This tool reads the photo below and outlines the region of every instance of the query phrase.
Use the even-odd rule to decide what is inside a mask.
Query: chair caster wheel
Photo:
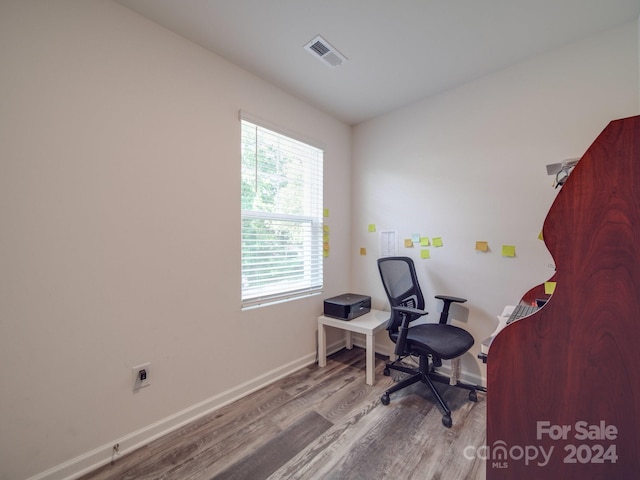
[[[450,415],[444,415],[442,418],[442,422],[445,427],[450,428],[451,428],[452,424],[452,419]]]
[[[469,397],[468,395],[469,400],[473,402],[477,402],[478,400],[477,392],[474,390],[473,390],[469,392]]]
[[[381,403],[384,405],[389,405],[390,401],[390,398],[388,394],[386,393],[381,396]]]
[[[384,376],[390,376],[391,373],[389,368],[387,367],[385,367],[383,371]]]

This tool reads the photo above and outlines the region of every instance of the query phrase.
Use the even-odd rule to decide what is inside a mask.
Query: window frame
[[[323,216],[323,178],[325,150],[316,142],[240,110],[239,116],[241,137],[240,142],[241,153],[240,157],[241,175],[244,184],[245,141],[244,136],[245,122],[256,128],[256,133],[262,129],[291,143],[300,143],[315,150],[319,157],[312,161],[316,163],[312,166],[305,165],[305,173],[313,177],[313,190],[307,202],[311,203],[310,211],[297,214],[287,213],[281,210],[270,212],[258,210],[245,210],[245,190],[241,187],[241,309],[247,309],[305,297],[321,293],[324,287]],[[299,247],[302,251],[301,260],[303,266],[302,280],[280,279],[262,286],[248,287],[246,259],[252,255],[245,226],[247,220],[264,220],[284,224],[288,223],[292,229],[296,223],[309,232]],[[278,178],[288,178],[286,175]],[[250,272],[255,273],[256,268]]]

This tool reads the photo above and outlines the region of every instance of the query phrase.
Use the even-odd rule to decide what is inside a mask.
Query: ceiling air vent
[[[328,65],[333,68],[340,66],[347,61],[347,58],[320,36],[317,36],[307,44],[306,44],[304,48],[317,58]]]

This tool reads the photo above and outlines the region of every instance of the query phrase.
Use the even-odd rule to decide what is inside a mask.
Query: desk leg
[[[326,325],[319,323],[318,328],[318,363],[319,367],[326,367]]]
[[[352,333],[351,331],[347,330],[345,330],[345,338],[346,348],[350,350],[353,348]]]
[[[375,338],[373,334],[369,334],[371,335],[366,335],[366,383],[369,385],[373,385],[375,380]]]

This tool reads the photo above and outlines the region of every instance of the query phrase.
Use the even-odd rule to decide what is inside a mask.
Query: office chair
[[[444,301],[443,309],[438,323],[422,324],[411,326],[412,322],[428,313],[424,310],[425,302],[419,285],[413,260],[408,257],[387,257],[378,259],[378,266],[382,280],[391,308],[391,315],[386,327],[395,346],[396,360],[385,365],[384,374],[389,377],[391,369],[411,375],[390,388],[381,396],[381,402],[385,405],[389,404],[391,394],[420,381],[427,384],[444,412],[442,420],[443,425],[448,428],[452,426],[451,411],[434,385],[434,381],[448,384],[452,383],[451,378],[437,373],[434,368],[442,365],[442,360],[454,359],[466,353],[474,343],[474,338],[464,329],[448,324],[449,308],[452,303],[465,303],[466,299],[457,297],[438,295],[434,297]],[[469,400],[477,401],[477,390],[483,388],[454,380],[457,387],[469,390]],[[402,364],[403,358],[415,356],[419,358],[419,368],[411,368]]]

